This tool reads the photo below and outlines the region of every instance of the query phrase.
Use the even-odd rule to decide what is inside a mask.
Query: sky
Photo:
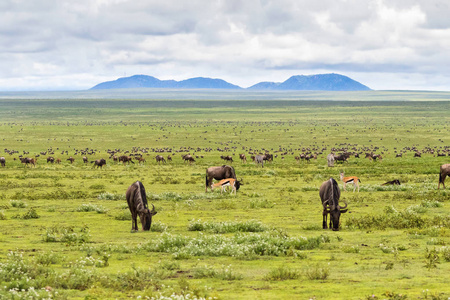
[[[427,90],[450,91],[450,1],[446,0],[203,0],[38,0],[1,0],[0,5],[0,91],[51,90],[86,90],[99,83],[138,74],[150,75],[163,80],[171,79],[182,80],[194,77],[219,78],[246,88],[261,81],[282,82],[294,75],[306,75],[332,73],[343,74],[376,90]]]

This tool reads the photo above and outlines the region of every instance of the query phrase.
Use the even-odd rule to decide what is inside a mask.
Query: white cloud
[[[228,1],[134,0],[30,1],[7,0],[0,2],[0,89],[45,89],[53,87],[75,89],[88,88],[102,81],[135,74],[147,74],[163,79],[184,79],[194,76],[206,76],[220,78],[245,87],[264,80],[283,81],[292,75],[331,72],[347,75],[375,89],[405,89],[414,86],[419,89],[450,89],[450,33],[449,4],[442,0],[365,0],[323,0],[319,1],[297,0],[270,0]]]

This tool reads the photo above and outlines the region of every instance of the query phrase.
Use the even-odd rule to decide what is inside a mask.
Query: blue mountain
[[[223,80],[219,79],[204,78],[202,77],[193,78],[181,81],[169,80],[160,80],[154,77],[145,75],[135,75],[130,77],[124,77],[113,81],[109,81],[98,84],[90,89],[113,89],[136,88],[166,88],[175,89],[179,88],[188,89],[241,89],[240,87],[229,83]]]
[[[260,82],[247,89],[254,90],[309,90],[332,91],[358,91],[371,90],[368,87],[348,77],[342,75],[331,73],[333,74],[303,75],[299,75],[293,76],[283,82]],[[220,79],[216,79],[200,77],[192,78],[180,81],[170,80],[160,80],[154,77],[145,75],[135,75],[130,77],[125,77],[112,81],[103,82],[91,88],[95,90],[100,89],[115,89],[138,88],[152,88],[185,89],[241,89],[241,87],[232,84]]]
[[[333,91],[357,91],[370,90],[370,88],[346,76],[332,73],[333,74],[304,75],[299,75],[293,76],[281,83],[267,82],[262,82],[254,85],[248,88],[254,90],[310,90]]]

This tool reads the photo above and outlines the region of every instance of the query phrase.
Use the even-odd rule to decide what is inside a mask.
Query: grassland
[[[189,91],[186,95],[157,93],[147,97],[138,93],[126,96],[96,94],[0,95],[0,143],[6,166],[0,169],[0,298],[111,299],[143,298],[168,299],[214,298],[223,299],[447,299],[450,295],[450,191],[437,189],[439,164],[450,163],[450,157],[436,156],[450,147],[450,105],[448,93],[400,92],[272,94],[273,101],[257,94],[209,94]],[[323,230],[318,187],[331,176],[338,180],[339,170],[361,178],[361,193],[343,192],[341,198],[349,203],[350,212],[341,216],[341,231]],[[131,233],[131,218],[124,197],[127,187],[136,180],[142,181],[158,213],[154,218],[151,232]],[[220,155],[233,155],[237,176],[245,182],[236,196],[204,191],[205,168],[223,164]],[[119,164],[108,158],[108,149],[140,153],[147,159],[144,164]],[[325,157],[332,149],[362,152],[361,158],[350,157],[349,162],[329,169]],[[262,168],[251,162],[240,163],[238,153],[262,153],[267,151],[277,156]],[[89,161],[105,157],[107,164],[102,170],[83,163],[81,150],[90,150]],[[319,153],[316,160],[297,162],[294,157],[308,151]],[[174,152],[173,162],[159,165],[153,160],[157,152],[165,156]],[[23,166],[18,159],[20,155],[38,158],[36,167]],[[383,156],[383,161],[368,161],[363,154],[372,151]],[[45,162],[50,150],[63,162],[59,165]],[[181,155],[188,153],[198,157],[193,165],[182,162]],[[382,187],[381,183],[398,178],[403,185]],[[413,157],[416,150],[423,152],[421,159]],[[76,159],[72,165],[67,160],[71,155]]]

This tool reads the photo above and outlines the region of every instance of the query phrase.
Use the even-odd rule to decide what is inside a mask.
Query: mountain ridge
[[[333,91],[357,91],[370,90],[370,88],[346,76],[333,73],[327,74],[303,75],[296,75],[292,76],[283,82],[260,82],[245,89],[254,90],[310,90]],[[193,89],[244,89],[221,79],[204,77],[195,77],[180,81],[172,80],[161,80],[155,77],[147,75],[134,75],[129,77],[122,77],[112,81],[108,81],[100,83],[91,88],[91,90],[106,89],[146,88]]]

